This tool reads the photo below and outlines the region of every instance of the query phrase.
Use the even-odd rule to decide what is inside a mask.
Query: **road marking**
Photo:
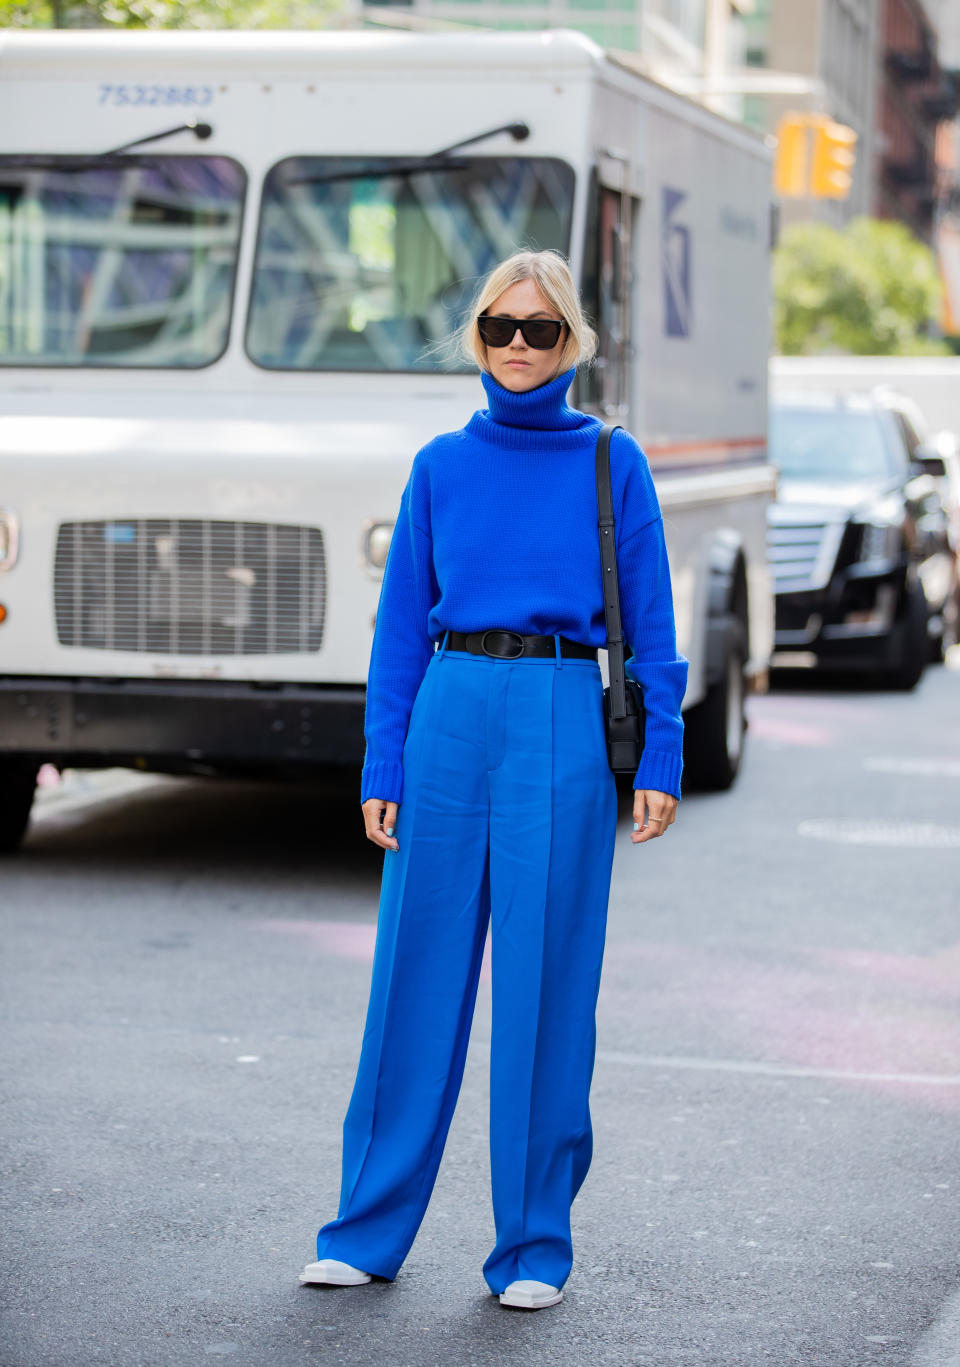
[[[960,1291],[947,1300],[936,1322],[922,1337],[911,1359],[910,1367],[960,1367]]]
[[[742,1060],[636,1054],[617,1051],[598,1050],[596,1057],[601,1062],[653,1068],[711,1071],[780,1077],[806,1077],[827,1080],[863,1081],[933,1086],[960,1087],[960,1075],[950,1075],[874,1072],[820,1068]]]
[[[960,778],[960,759],[876,757],[864,760],[864,768],[870,771],[930,777]]]
[[[931,823],[916,823],[875,820],[836,819],[825,818],[804,820],[797,826],[797,834],[802,837],[843,844],[881,846],[903,848],[960,848],[960,827],[939,825]]]

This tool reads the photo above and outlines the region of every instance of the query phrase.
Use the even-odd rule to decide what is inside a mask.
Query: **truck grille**
[[[829,582],[834,569],[844,527],[844,523],[805,522],[794,519],[780,520],[777,507],[773,506],[768,510],[770,519],[767,534],[768,558],[775,592],[779,594],[809,591],[824,588]]]
[[[54,596],[57,637],[62,645],[106,650],[204,656],[316,652],[322,645],[326,602],[326,572],[323,536],[318,528],[282,524],[172,519],[118,519],[64,523],[58,529],[54,577]]]

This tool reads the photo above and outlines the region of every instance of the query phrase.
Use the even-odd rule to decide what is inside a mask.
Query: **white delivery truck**
[[[773,632],[764,538],[773,474],[766,457],[770,152],[755,135],[620,66],[579,34],[11,32],[0,36],[0,845],[14,849],[26,824],[38,765],[131,766],[162,772],[304,773],[311,765],[360,765],[366,668],[391,524],[415,451],[437,432],[459,427],[484,398],[479,382],[443,349],[482,274],[520,245],[568,252],[603,341],[598,366],[579,378],[573,402],[629,426],[650,456],[665,514],[681,649],[691,660],[687,700],[689,774],[717,788],[733,781],[742,748],[744,686],[764,680]]]

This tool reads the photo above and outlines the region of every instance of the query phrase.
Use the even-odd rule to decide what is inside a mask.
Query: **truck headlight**
[[[16,514],[10,510],[0,508],[0,571],[12,569],[17,562],[19,547],[19,520]]]
[[[366,528],[364,536],[364,554],[369,567],[381,571],[385,565],[394,526],[394,522],[373,522]]]

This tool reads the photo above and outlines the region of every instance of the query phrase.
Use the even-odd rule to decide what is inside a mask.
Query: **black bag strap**
[[[599,535],[607,637],[610,713],[613,718],[626,717],[626,690],[624,666],[624,642],[622,632],[616,554],[615,526],[612,501],[609,450],[612,432],[623,425],[603,425],[597,439],[596,450],[596,475]]]

